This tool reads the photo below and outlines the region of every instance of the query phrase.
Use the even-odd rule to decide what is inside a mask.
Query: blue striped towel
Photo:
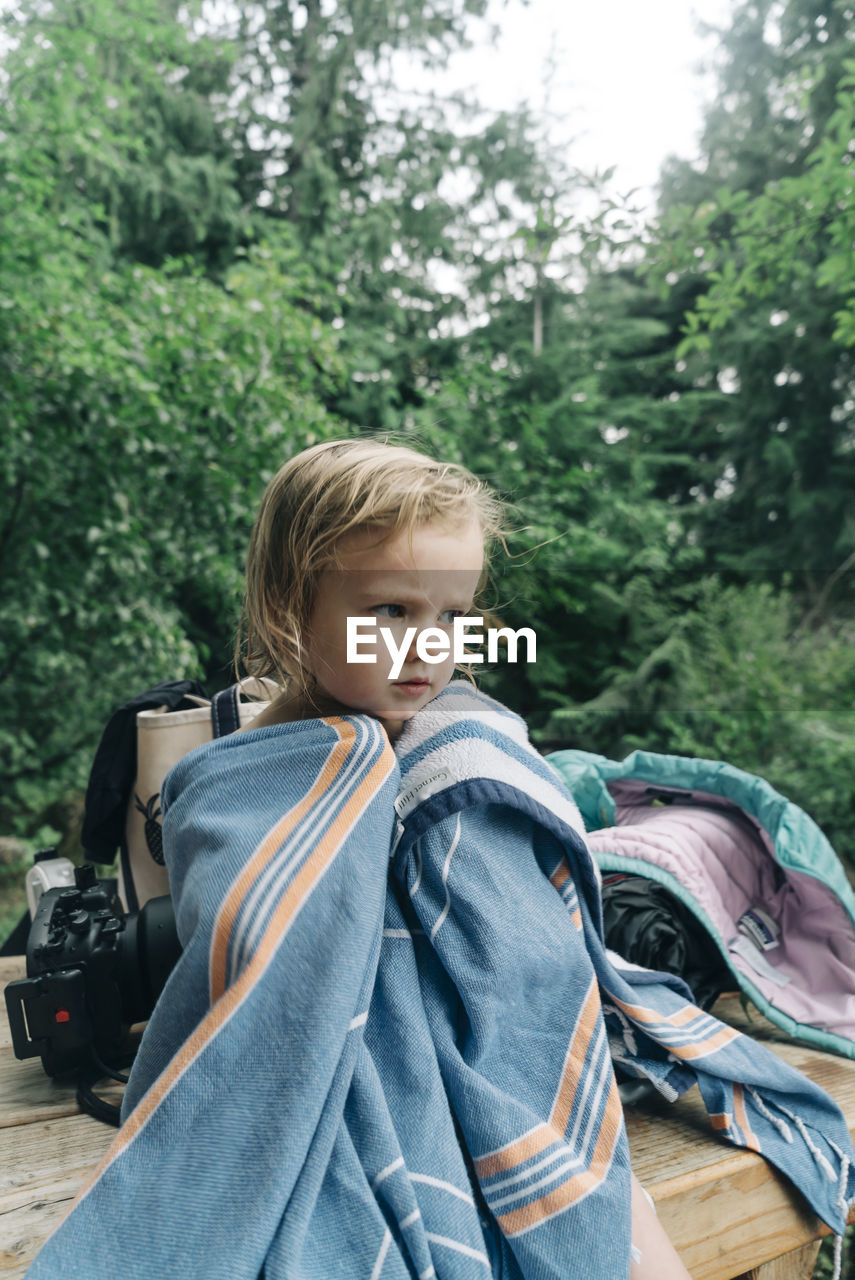
[[[369,1280],[505,1278],[624,1280],[630,1268],[629,1159],[612,1058],[672,1099],[697,1081],[715,1129],[735,1143],[761,1151],[799,1186],[822,1219],[839,1232],[852,1194],[851,1148],[843,1117],[829,1097],[774,1056],[692,1006],[679,981],[621,967],[602,947],[597,872],[583,842],[577,809],[555,773],[529,746],[522,721],[492,700],[455,683],[407,724],[394,754],[377,722],[361,715],[251,730],[200,748],[178,764],[165,785],[164,843],[184,952],[147,1027],[126,1094],[123,1126],[97,1172],[27,1274],[37,1280],[194,1276],[212,1280]]]

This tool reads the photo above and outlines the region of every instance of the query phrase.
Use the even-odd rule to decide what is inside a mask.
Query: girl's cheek
[[[455,665],[453,651],[442,663],[438,668],[441,681],[445,684],[449,683],[455,674]]]

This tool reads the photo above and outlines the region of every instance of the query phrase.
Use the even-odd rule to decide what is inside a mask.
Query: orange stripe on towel
[[[212,1004],[222,996],[225,990],[228,946],[239,910],[253,883],[278,853],[285,840],[310,810],[331,788],[343,769],[356,739],[356,729],[348,722],[339,720],[329,722],[339,735],[339,740],[334,746],[314,785],[299,802],[280,819],[262,840],[252,857],[230,889],[219,910],[214,928],[211,947],[209,989]]]
[[[666,1045],[671,1053],[676,1057],[684,1060],[690,1060],[710,1054],[739,1038],[740,1033],[723,1024],[718,1024],[718,1028],[707,1034],[706,1038],[693,1043],[672,1044],[664,1031],[650,1030],[648,1034]],[[672,1027],[676,1029],[704,1016],[703,1011],[693,1005],[689,1005],[671,1015],[663,1015],[645,1007],[623,1002],[611,995],[614,1002],[625,1013],[646,1027]]]
[[[743,1087],[741,1084],[734,1084],[733,1091],[734,1116],[743,1132],[746,1145],[751,1149],[760,1152],[761,1148],[759,1140],[751,1128],[745,1107]]]
[[[541,1124],[526,1134],[491,1153],[474,1160],[474,1168],[480,1180],[486,1180],[498,1173],[512,1169],[538,1154],[548,1146],[560,1141],[561,1135],[548,1125]]]
[[[565,1057],[564,1065],[548,1124],[539,1126],[505,1147],[475,1161],[476,1172],[481,1181],[516,1168],[549,1146],[562,1141],[569,1121],[589,1046],[600,1025],[600,1003],[597,982],[593,977],[587,993]],[[610,1064],[606,1058],[601,1068],[610,1075],[605,1106],[589,1167],[575,1173],[564,1182],[529,1204],[496,1218],[508,1237],[530,1229],[584,1197],[602,1181],[611,1163],[622,1126],[622,1107]]]
[[[597,1027],[601,1008],[596,977],[593,976],[565,1056],[561,1079],[555,1097],[549,1122],[551,1126],[562,1138],[566,1130],[582,1071],[582,1067],[593,1035]]]
[[[506,1236],[517,1235],[534,1227],[581,1200],[602,1183],[611,1165],[621,1131],[623,1114],[616,1083],[612,1076],[606,1108],[589,1168],[576,1174],[538,1199],[518,1209],[497,1217],[497,1221]]]
[[[741,1034],[726,1026],[723,1027],[705,1040],[695,1044],[674,1045],[668,1044],[669,1052],[679,1059],[689,1061],[706,1056],[731,1043]]]
[[[550,881],[556,889],[560,891],[570,877],[570,872],[569,865],[566,859],[562,858],[550,877]]]

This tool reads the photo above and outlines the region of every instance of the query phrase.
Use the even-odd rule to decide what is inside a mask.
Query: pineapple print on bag
[[[164,866],[161,823],[161,810],[159,806],[159,793],[155,793],[144,806],[138,794],[134,796],[136,808],[145,818],[144,826],[146,845],[153,860],[159,865]]]

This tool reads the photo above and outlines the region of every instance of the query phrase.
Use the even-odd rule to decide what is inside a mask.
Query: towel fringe
[[[802,1119],[782,1105],[778,1104],[782,1112],[792,1120],[818,1166],[822,1169],[829,1181],[838,1182],[838,1177],[827,1158],[812,1139]],[[846,1160],[846,1157],[841,1154],[841,1158]]]
[[[835,1234],[834,1241],[833,1271],[832,1280],[841,1280],[842,1266],[843,1235]]]
[[[762,1116],[770,1122],[779,1132],[786,1142],[792,1144],[794,1140],[792,1132],[787,1124],[783,1120],[776,1116],[769,1110],[759,1094],[752,1087],[747,1087],[747,1091],[753,1100],[755,1105]]]

